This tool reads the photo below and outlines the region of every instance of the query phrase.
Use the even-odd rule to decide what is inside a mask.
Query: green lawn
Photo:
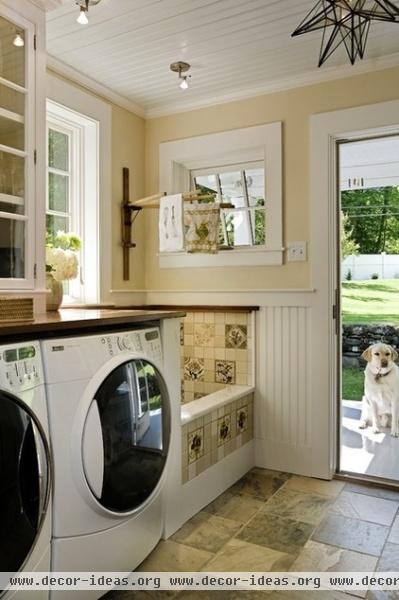
[[[349,368],[343,368],[342,373],[342,398],[349,400],[355,400],[359,401],[362,399],[364,386],[364,373],[363,369]]]
[[[386,324],[399,325],[399,279],[393,279],[389,280],[377,280],[355,281],[344,282],[342,285],[342,312],[343,324]]]

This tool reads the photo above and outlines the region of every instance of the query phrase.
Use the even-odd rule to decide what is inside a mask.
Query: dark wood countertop
[[[33,322],[0,323],[0,343],[32,339],[39,339],[69,335],[78,335],[90,332],[125,329],[130,326],[150,323],[164,319],[185,316],[185,311],[154,310],[112,309],[62,309],[57,312],[51,312],[36,316]]]

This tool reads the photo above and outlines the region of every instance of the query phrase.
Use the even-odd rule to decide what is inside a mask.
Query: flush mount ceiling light
[[[24,40],[20,32],[17,32],[13,40],[13,45],[16,47],[23,47],[25,44]]]
[[[188,80],[192,75],[181,75],[187,72],[191,68],[190,64],[182,61],[178,61],[170,64],[170,70],[173,72],[178,73],[179,78],[180,82],[179,87],[184,90],[187,90],[189,86]]]
[[[296,36],[322,29],[323,34],[318,66],[320,67],[333,53],[343,43],[351,63],[354,64],[357,58],[363,59],[371,22],[371,20],[397,22],[399,15],[399,8],[388,0],[319,0],[315,6],[308,14],[291,36]]]
[[[79,6],[80,11],[78,16],[77,18],[77,22],[82,25],[84,25],[88,24],[89,20],[87,14],[88,16],[89,7],[97,5],[101,0],[79,0],[75,3]]]

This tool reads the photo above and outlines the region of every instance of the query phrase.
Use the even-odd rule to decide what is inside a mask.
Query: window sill
[[[183,252],[174,252],[158,254],[160,268],[197,268],[204,267],[206,268],[250,266],[277,265],[283,265],[283,249],[277,250],[270,250],[249,248],[251,249],[221,251],[217,254],[191,254]]]

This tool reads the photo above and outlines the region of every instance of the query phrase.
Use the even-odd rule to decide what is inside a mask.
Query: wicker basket
[[[33,298],[29,297],[5,296],[0,296],[0,323],[33,321],[34,319],[33,302]]]

